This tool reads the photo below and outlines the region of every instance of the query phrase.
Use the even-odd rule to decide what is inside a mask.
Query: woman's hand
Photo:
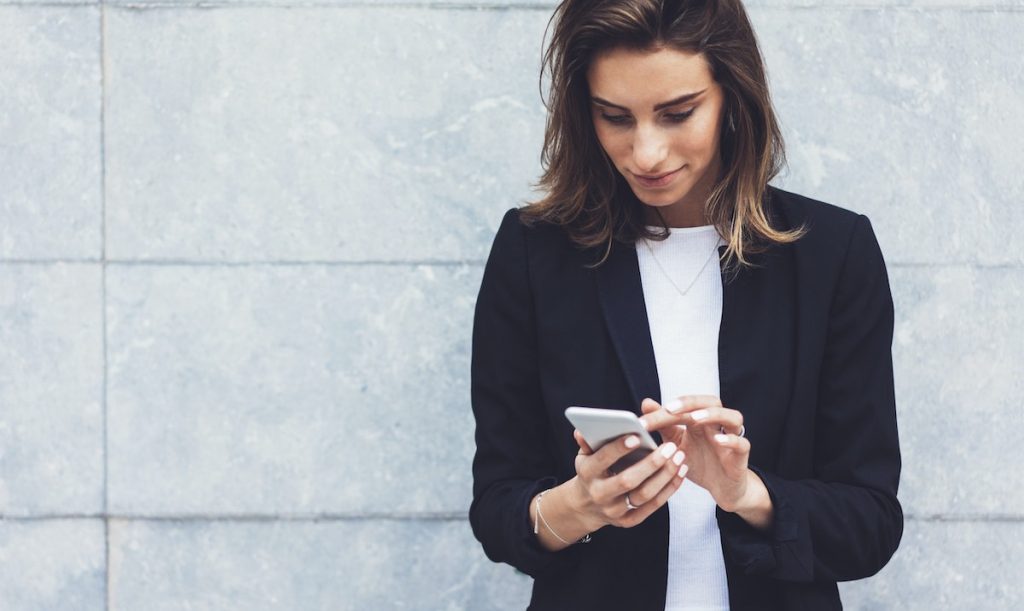
[[[573,490],[574,504],[591,532],[607,525],[629,528],[638,525],[663,505],[682,483],[689,467],[683,464],[685,456],[674,442],[667,442],[638,462],[616,474],[610,474],[607,470],[621,458],[634,450],[640,443],[635,435],[622,436],[604,445],[596,452],[591,449],[578,431],[574,431],[574,437],[581,448],[574,462],[577,474],[570,482]],[[627,505],[627,494],[630,503],[638,508],[630,510]]]
[[[724,407],[718,397],[707,395],[688,395],[668,402],[664,407],[649,397],[641,403],[642,420],[649,431],[658,431],[665,440],[673,442],[686,453],[690,479],[710,493],[719,507],[728,512],[736,513],[755,526],[765,528],[770,524],[772,513],[771,500],[763,483],[748,467],[750,441],[738,435],[743,429],[743,416],[739,411]]]

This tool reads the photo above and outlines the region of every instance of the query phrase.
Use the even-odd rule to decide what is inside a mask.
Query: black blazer
[[[732,609],[841,609],[836,582],[864,578],[878,572],[894,553],[903,532],[902,510],[896,496],[901,463],[896,426],[892,361],[893,306],[883,257],[867,217],[770,186],[765,210],[775,226],[795,227],[805,222],[810,230],[801,240],[752,257],[759,267],[724,276],[719,348],[720,393],[723,405],[742,411],[751,448],[749,464],[765,483],[774,504],[774,524],[768,533],[759,532],[735,515],[717,509]],[[534,578],[530,610],[663,610],[666,592],[669,518],[667,505],[634,528],[603,527],[589,541],[552,553],[537,544],[527,507],[534,494],[572,478],[578,448],[563,410],[572,404],[639,411],[644,396],[662,400],[634,245],[615,242],[607,261],[595,270],[584,268],[604,253],[575,247],[560,228],[550,224],[522,225],[516,208],[507,211],[494,238],[477,299],[472,337],[471,400],[476,423],[470,526],[490,560],[507,563]]]

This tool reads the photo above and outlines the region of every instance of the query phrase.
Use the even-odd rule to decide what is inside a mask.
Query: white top
[[[717,247],[724,244],[712,225],[686,228],[670,228],[670,236],[662,242],[639,239],[636,244],[639,267],[663,402],[684,394],[706,394],[719,396],[718,339],[722,305],[722,286]],[[719,530],[715,514],[716,505],[709,492],[686,479],[677,492],[669,499],[670,531],[666,611],[719,611],[729,609],[727,580]],[[678,289],[666,278],[670,275]]]

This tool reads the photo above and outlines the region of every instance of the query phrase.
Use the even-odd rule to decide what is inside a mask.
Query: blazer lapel
[[[602,309],[609,333],[628,382],[633,403],[630,407],[636,414],[641,415],[640,404],[644,397],[650,397],[660,402],[660,384],[650,332],[635,246],[615,241],[607,260],[595,270],[595,275]]]
[[[786,386],[787,379],[772,378],[775,374],[787,369],[790,363],[783,353],[791,344],[783,340],[785,335],[792,333],[792,321],[779,317],[787,309],[777,307],[780,296],[785,298],[785,284],[779,276],[779,270],[759,255],[750,255],[752,262],[766,267],[742,268],[736,272],[723,275],[723,295],[718,354],[719,364],[720,398],[724,406],[743,412],[746,436],[753,440],[761,439],[771,419],[777,421],[779,415],[765,408],[769,388]],[[724,245],[719,252],[724,253]]]
[[[792,396],[797,356],[797,322],[800,315],[792,245],[774,245],[765,252],[749,255],[754,267],[743,267],[737,272],[723,276],[723,305],[719,339],[719,363],[720,395],[723,405],[743,412],[746,436],[752,441],[750,464],[767,466],[774,462]],[[765,209],[773,227],[788,229],[795,227],[793,220],[773,205]]]
[[[634,411],[639,414],[641,401],[647,396],[661,402],[660,385],[635,247],[615,241],[606,263],[596,269],[596,278],[601,304],[607,327],[630,388]],[[752,319],[747,316],[749,310],[756,302],[759,292],[750,270],[743,269],[727,277],[719,264],[723,277],[723,307],[719,338],[719,373],[722,394],[732,394],[738,378],[740,347],[755,329],[751,328]],[[726,247],[722,245],[719,249],[720,261]]]

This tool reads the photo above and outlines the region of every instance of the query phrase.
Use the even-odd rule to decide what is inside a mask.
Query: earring
[[[734,122],[733,113],[730,111],[728,114],[728,127],[729,131],[734,132],[736,131],[735,123]]]

